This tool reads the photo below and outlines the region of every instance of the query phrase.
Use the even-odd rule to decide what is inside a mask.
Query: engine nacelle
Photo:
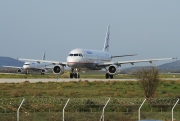
[[[58,65],[57,65],[53,67],[53,73],[56,74],[63,74],[64,72],[64,66]]]
[[[21,73],[22,71],[22,69],[19,69],[18,68],[17,73]]]
[[[118,71],[118,66],[114,65],[110,65],[108,68],[108,72],[110,75],[114,75],[118,73],[119,69]]]
[[[46,69],[41,69],[41,74],[44,74],[48,71]]]

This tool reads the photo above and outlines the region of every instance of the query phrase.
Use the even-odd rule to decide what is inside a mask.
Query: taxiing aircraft
[[[40,71],[41,74],[45,74],[47,72],[47,68],[46,65],[47,67],[46,63],[42,62],[37,62],[27,61],[29,62],[25,62],[22,67],[12,66],[4,66],[2,67],[12,68],[16,68],[18,73],[23,73],[21,72],[25,70],[26,71],[26,75],[27,73],[28,75],[30,70],[35,71]],[[45,51],[43,54],[42,60],[45,60]]]
[[[79,75],[80,70],[86,69],[93,70],[97,70],[106,69],[106,73],[105,76],[106,78],[110,78],[112,79],[114,75],[118,73],[118,71],[119,67],[123,64],[132,64],[142,62],[148,62],[152,63],[154,61],[164,60],[175,59],[173,58],[165,58],[153,59],[139,60],[123,61],[113,62],[111,61],[112,59],[118,57],[133,56],[136,54],[128,55],[116,56],[112,56],[109,52],[109,40],[110,30],[110,26],[108,26],[107,29],[105,41],[103,50],[95,50],[83,49],[79,48],[71,50],[67,58],[67,62],[52,61],[44,60],[27,59],[19,58],[19,60],[23,60],[34,61],[38,63],[43,62],[54,64],[53,71],[56,74],[63,74],[64,72],[64,67],[67,66],[71,67],[70,79],[71,78],[80,78],[80,73]]]

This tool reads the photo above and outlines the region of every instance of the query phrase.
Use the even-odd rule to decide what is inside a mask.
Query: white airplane
[[[19,60],[23,60],[34,61],[38,63],[43,62],[45,62],[50,63],[54,65],[53,70],[54,73],[57,74],[63,74],[64,72],[64,67],[67,66],[71,67],[70,79],[71,78],[80,78],[80,76],[79,71],[85,69],[96,70],[100,70],[104,68],[107,71],[105,76],[106,78],[110,78],[112,79],[114,75],[118,74],[118,68],[123,64],[132,64],[142,62],[148,62],[152,63],[154,61],[164,60],[175,59],[173,58],[163,58],[155,59],[137,60],[125,61],[111,62],[112,58],[129,56],[133,56],[137,54],[128,55],[116,56],[112,56],[109,52],[109,40],[110,30],[110,26],[108,26],[103,50],[97,50],[81,49],[79,48],[71,50],[67,58],[67,62],[52,61],[44,60],[27,59],[19,58]]]
[[[29,75],[29,72],[30,70],[35,71],[40,71],[41,74],[45,74],[47,72],[47,68],[46,65],[47,67],[46,63],[42,62],[41,63],[37,62],[33,62],[32,61],[28,62],[25,62],[22,67],[12,66],[4,66],[2,67],[12,68],[16,68],[18,73],[22,73],[23,70],[25,70],[27,75],[28,73]],[[42,60],[45,60],[45,51],[42,58]]]

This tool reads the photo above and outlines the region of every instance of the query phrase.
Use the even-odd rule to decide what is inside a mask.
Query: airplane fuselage
[[[45,66],[45,63],[29,62],[25,62],[23,66],[23,69],[26,70],[37,70],[41,68],[45,68],[46,64]]]
[[[81,49],[77,48],[79,49],[75,49],[71,51],[70,50],[69,56],[67,58],[67,62],[68,66],[72,67],[73,68],[78,68],[89,69],[98,70],[102,69],[102,67],[98,67],[97,65],[104,62],[110,62],[111,60],[111,56],[109,52],[96,50]]]

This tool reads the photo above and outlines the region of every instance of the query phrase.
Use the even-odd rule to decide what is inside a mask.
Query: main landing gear
[[[71,78],[80,78],[80,76],[79,71],[81,70],[72,68],[71,70],[70,77]],[[113,79],[113,75],[112,75],[108,73],[107,72],[105,76],[107,80],[108,79],[110,79],[108,78]]]
[[[80,78],[79,69],[75,69],[75,73],[74,70],[74,68],[71,69],[70,78]]]
[[[106,75],[106,79],[111,78],[109,79],[113,79],[113,75],[111,75],[108,73],[106,73],[105,77]]]
[[[105,77],[107,79],[111,78],[109,79],[113,79],[113,75],[109,74],[107,69],[105,68],[103,68],[107,71]]]

